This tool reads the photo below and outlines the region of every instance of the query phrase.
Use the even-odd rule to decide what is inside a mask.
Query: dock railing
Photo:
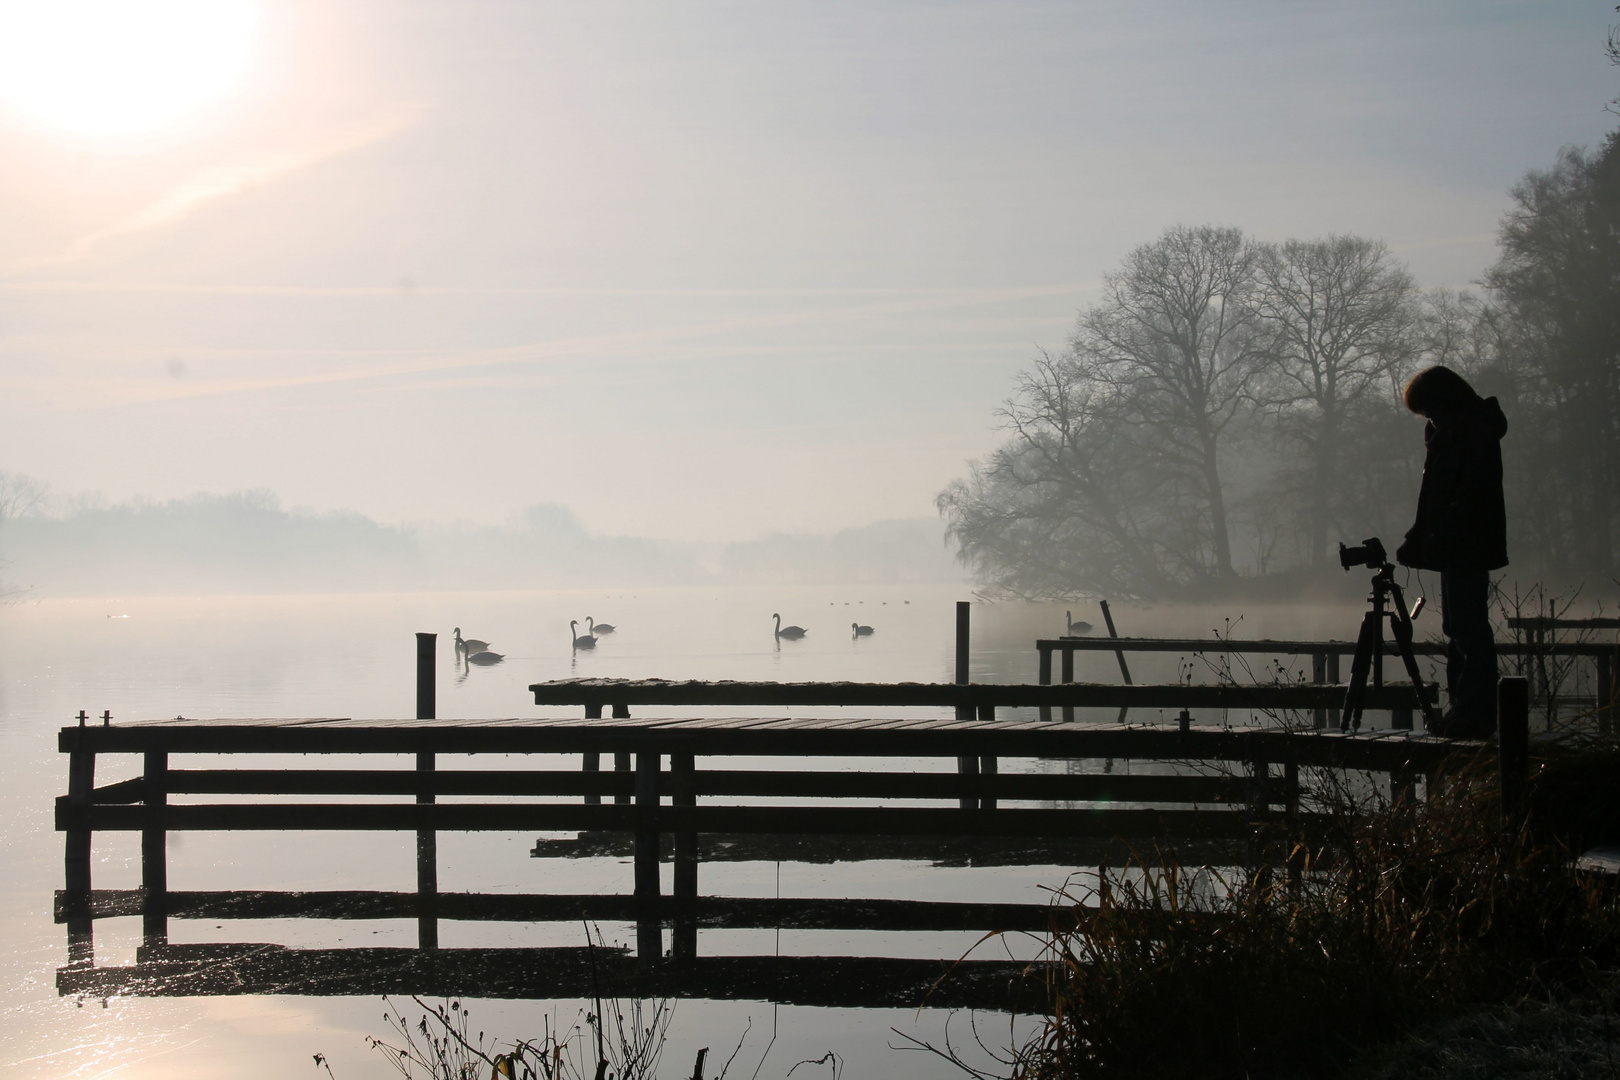
[[[438,948],[441,920],[564,921],[620,918],[635,925],[637,970],[670,970],[697,992],[747,996],[781,971],[783,958],[698,956],[698,930],[785,926],[810,929],[991,930],[1043,928],[1050,913],[1041,905],[699,896],[700,837],[901,837],[948,847],[1037,840],[1070,845],[1203,844],[1201,860],[1247,860],[1265,829],[1310,827],[1298,770],[1318,766],[1381,772],[1393,784],[1414,785],[1458,747],[1401,733],[1302,732],[1280,724],[1226,727],[1209,719],[1218,710],[1307,711],[1330,703],[1339,690],[1326,686],[1163,686],[691,682],[573,679],[532,685],[536,705],[578,707],[576,716],[485,720],[413,719],[169,720],[65,727],[58,748],[69,757],[69,792],[57,802],[57,828],[65,833],[65,884],[56,911],[69,930],[69,965],[58,974],[63,993],[118,986],[132,992],[241,992],[243,988],[306,986],[288,950],[170,945],[169,919],[413,918],[418,922],[418,949],[440,973],[466,951]],[[168,836],[188,830],[401,831],[417,835],[417,892],[177,892],[168,890]],[[447,893],[438,891],[436,834],[457,831],[560,831],[633,836],[633,882],[629,895]],[[136,891],[92,889],[92,838],[107,830],[141,833],[142,887]],[[1002,708],[1119,708],[1180,710],[1184,721],[1165,726],[1068,725],[996,718]],[[391,755],[411,764],[405,768],[189,767],[186,755]],[[135,915],[144,921],[135,970],[94,967],[93,920]],[[327,987],[349,986],[341,949],[306,960]],[[893,986],[925,987],[950,966],[895,960],[904,971]],[[393,963],[398,990],[429,962],[372,949],[368,963]],[[138,760],[139,773],[97,786],[98,762]],[[1368,701],[1375,707],[1412,707],[1412,687],[1387,686]],[[852,1004],[858,994],[836,979],[803,1001]],[[1005,966],[956,968],[963,979],[1004,986]],[[674,860],[672,896],[662,896],[658,868],[666,847]],[[753,712],[750,716],[671,717],[658,711]],[[311,796],[394,796],[388,801],[308,801]],[[913,765],[907,772],[853,760],[898,758]],[[529,762],[478,762],[479,755],[525,755]],[[1104,761],[1139,763],[1129,774],[1098,768]],[[838,716],[782,715],[802,707],[838,711]],[[557,962],[583,979],[581,961],[572,953]],[[465,767],[443,767],[451,754],[473,756]],[[555,970],[549,959],[530,957],[531,970]],[[894,715],[901,710],[934,710],[933,718]],[[1080,763],[1040,772],[1040,761]],[[1011,759],[1036,772],[999,768]],[[869,969],[875,957],[846,958]]]
[[[1337,699],[1312,706],[1313,725],[1318,728],[1337,726],[1343,696],[1341,658],[1353,656],[1358,645],[1355,641],[1215,638],[1191,639],[1135,637],[1062,637],[1037,640],[1040,685],[1053,685],[1055,656],[1059,665],[1058,682],[1068,684],[1074,681],[1074,657],[1077,652],[1141,653],[1175,653],[1183,655],[1225,654],[1311,657],[1310,686],[1336,687]],[[1614,675],[1620,668],[1620,645],[1598,642],[1549,642],[1545,635],[1549,629],[1577,627],[1586,629],[1620,627],[1620,620],[1558,620],[1508,619],[1510,627],[1531,634],[1528,641],[1497,643],[1498,656],[1522,658],[1526,676],[1534,673],[1536,660],[1555,656],[1590,659],[1595,669],[1596,694],[1593,702],[1598,732],[1607,735],[1613,728],[1616,687]],[[1413,705],[1374,706],[1369,699],[1368,708],[1388,708],[1392,715],[1391,726],[1404,731],[1413,729]],[[1447,648],[1444,642],[1413,641],[1415,655],[1445,657]],[[1544,673],[1539,682],[1532,679],[1533,700],[1546,701],[1534,695],[1538,685],[1544,694],[1549,681]],[[1385,657],[1398,656],[1394,642],[1383,642]],[[1051,707],[1042,707],[1042,719],[1052,719]],[[1064,720],[1073,720],[1072,707],[1063,712]]]

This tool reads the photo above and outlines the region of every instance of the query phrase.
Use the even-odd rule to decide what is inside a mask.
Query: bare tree
[[[1120,271],[1106,277],[1104,302],[1082,315],[1073,345],[1075,353],[1094,357],[1097,376],[1111,388],[1110,402],[1123,422],[1139,430],[1135,444],[1154,455],[1178,482],[1177,508],[1204,537],[1208,551],[1190,555],[1203,559],[1215,577],[1233,576],[1228,510],[1221,470],[1221,436],[1242,407],[1257,370],[1255,288],[1257,249],[1235,228],[1173,226],[1157,241],[1131,251]]]
[[[1419,308],[1414,280],[1381,242],[1353,236],[1336,236],[1314,241],[1293,240],[1265,247],[1257,261],[1259,286],[1255,300],[1263,326],[1266,377],[1256,396],[1276,419],[1276,432],[1298,455],[1299,467],[1289,471],[1303,521],[1305,562],[1317,569],[1328,562],[1328,538],[1347,494],[1353,489],[1355,469],[1346,470],[1346,452],[1358,428],[1374,419],[1368,413],[1390,409],[1392,385],[1419,349]]]
[[[43,505],[45,498],[45,488],[38,482],[30,478],[0,470],[0,528],[13,519],[35,512]]]

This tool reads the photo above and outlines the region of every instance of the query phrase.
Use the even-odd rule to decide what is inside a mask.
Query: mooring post
[[[1599,736],[1607,736],[1613,733],[1614,675],[1620,655],[1620,645],[1602,653],[1595,658],[1597,669],[1597,728]]]
[[[591,774],[593,779],[600,771],[600,751],[590,751],[582,753],[582,773]],[[585,705],[585,717],[589,720],[600,720],[602,708],[600,703]],[[584,796],[584,805],[600,805],[602,801],[601,794],[588,792]]]
[[[1062,650],[1061,665],[1061,683],[1070,685],[1074,680],[1074,652],[1072,648],[1066,648]],[[1074,707],[1066,704],[1062,709],[1062,718],[1064,722],[1073,722],[1075,718]]]
[[[166,945],[168,941],[167,902],[166,833],[162,818],[167,801],[168,773],[168,753],[148,751],[144,755],[144,803],[148,820],[141,837],[143,945],[149,948]]]
[[[1040,685],[1050,685],[1052,681],[1052,647],[1037,644],[1039,659],[1039,675],[1038,680]],[[1039,711],[1040,720],[1048,722],[1052,720],[1052,711],[1050,705],[1041,705]]]
[[[676,905],[672,938],[672,952],[678,960],[696,956],[696,921],[694,908],[698,892],[698,861],[697,836],[695,832],[683,830],[675,834],[672,890]],[[671,789],[671,804],[677,807],[694,807],[696,803],[695,774],[695,759],[692,753],[672,753],[670,757]]]
[[[1515,828],[1522,810],[1529,780],[1529,683],[1525,677],[1502,677],[1498,686],[1499,755],[1501,806],[1505,826]]]
[[[1341,656],[1337,651],[1328,653],[1327,660],[1327,678],[1329,683],[1336,686],[1340,684]],[[1327,713],[1327,727],[1334,730],[1338,730],[1340,723],[1341,711],[1339,707],[1330,707]]]
[[[1325,653],[1318,652],[1312,654],[1312,684],[1321,685],[1326,682],[1327,666],[1327,657]],[[1325,729],[1327,725],[1327,716],[1326,707],[1318,706],[1313,711],[1313,726],[1319,730]]]
[[[615,773],[627,774],[632,772],[632,754],[627,751],[617,751],[614,756]],[[612,719],[626,719],[630,716],[628,705],[623,703],[613,703],[611,710]],[[629,805],[633,801],[630,794],[621,793],[614,796],[614,804],[619,805]]]
[[[67,917],[69,964],[90,964],[93,960],[93,921],[91,915],[91,888],[92,838],[87,818],[90,808],[95,775],[96,753],[76,746],[70,751],[67,802],[71,818],[65,833],[65,907]],[[79,715],[80,728],[84,727],[85,715],[82,709]]]
[[[955,642],[955,682],[959,685],[967,685],[970,680],[970,632],[971,604],[967,602],[956,602]],[[964,792],[971,781],[967,778],[979,774],[979,760],[977,755],[958,755],[958,772],[963,782]],[[955,709],[957,721],[972,721],[975,717],[975,708],[971,705],[959,704]],[[959,807],[964,810],[976,809],[978,805],[977,795],[963,794],[959,800]]]
[[[416,755],[418,822],[416,834],[417,860],[417,907],[419,948],[435,950],[438,946],[437,918],[436,832],[431,808],[436,801],[436,754],[419,751]],[[418,632],[417,637],[417,719],[436,719],[436,634]]]
[[[655,822],[659,801],[658,787],[661,755],[643,750],[636,753],[635,787],[636,827],[634,834],[634,904],[637,927],[637,956],[641,966],[655,964],[663,955],[659,905],[660,882],[659,837]]]

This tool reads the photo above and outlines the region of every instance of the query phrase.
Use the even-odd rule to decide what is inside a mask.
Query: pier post
[[[1529,725],[1529,681],[1523,677],[1504,677],[1499,680],[1498,695],[1500,793],[1504,825],[1510,828],[1516,827],[1521,813],[1528,785],[1529,771],[1528,729]]]
[[[998,775],[999,767],[998,757],[991,755],[984,755],[979,758],[981,775],[985,777],[994,777]],[[992,795],[983,795],[979,801],[979,808],[987,810],[994,810],[997,806],[997,798]]]
[[[1337,652],[1332,652],[1327,655],[1327,677],[1329,684],[1337,686],[1341,681],[1341,655]],[[1339,707],[1332,707],[1327,712],[1327,728],[1337,731],[1341,720],[1341,711]]]
[[[636,752],[635,789],[636,825],[634,836],[634,905],[637,927],[637,958],[642,967],[657,963],[663,954],[659,906],[660,883],[659,836],[655,822],[659,801],[658,787],[661,755],[644,751]]]
[[[435,666],[436,634],[417,632],[416,637],[417,644],[416,683],[416,719],[431,719],[436,717],[436,670]]]
[[[1327,666],[1327,654],[1318,652],[1312,654],[1312,684],[1321,685],[1326,682]],[[1313,725],[1315,729],[1320,730],[1327,728],[1327,713],[1325,707],[1319,706],[1313,710]]]
[[[632,771],[632,757],[630,752],[624,751],[615,752],[614,759],[615,773],[627,774]],[[611,714],[613,719],[627,719],[630,715],[627,703],[614,703],[612,707]],[[629,794],[616,794],[613,801],[617,805],[628,805],[633,801]]]
[[[90,964],[93,960],[93,921],[91,917],[91,888],[92,840],[86,817],[90,808],[95,773],[96,757],[95,752],[76,748],[70,751],[67,802],[74,819],[65,833],[65,905],[67,917],[69,964]],[[79,712],[80,728],[84,726],[85,712]]]
[[[674,840],[673,894],[676,904],[672,940],[672,951],[677,960],[696,956],[697,931],[694,907],[698,892],[698,866],[697,833],[688,831],[676,832]],[[678,807],[692,807],[696,805],[695,778],[695,758],[691,753],[671,753],[670,760],[672,805]]]
[[[971,604],[967,602],[957,602],[955,628],[955,682],[959,685],[967,685],[970,681],[970,634]],[[969,782],[968,777],[977,775],[979,771],[979,760],[977,755],[958,755],[958,774],[963,780],[964,789]],[[955,718],[959,721],[972,721],[975,717],[975,711],[972,705],[957,705]],[[973,795],[963,794],[959,800],[959,807],[964,810],[977,809],[979,800]]]
[[[418,821],[416,833],[417,868],[417,912],[419,949],[434,949],[438,948],[437,907],[436,831],[433,826],[431,806],[436,802],[435,774],[437,757],[431,752],[418,752],[416,756]],[[436,719],[436,634],[418,632],[417,637],[417,690],[416,719]]]
[[[1616,662],[1620,657],[1620,646],[1616,646],[1613,650],[1601,653],[1595,658],[1597,669],[1597,728],[1599,736],[1608,736],[1614,732],[1614,674],[1619,666]]]
[[[589,774],[600,774],[600,753],[596,751],[589,751],[582,754],[582,772]],[[600,720],[602,708],[600,703],[585,705],[585,717],[589,720]],[[601,793],[587,793],[584,797],[584,805],[600,805],[602,801]]]
[[[1039,676],[1038,681],[1040,685],[1050,685],[1052,681],[1052,649],[1048,646],[1044,647],[1038,644],[1039,664]],[[1050,705],[1041,705],[1039,712],[1040,721],[1048,722],[1052,721],[1052,711]]]
[[[148,948],[165,945],[168,941],[167,903],[166,830],[160,819],[167,802],[168,772],[168,753],[148,751],[144,756],[144,801],[149,820],[141,835],[143,945]]]
[[[1061,663],[1061,681],[1065,684],[1072,684],[1074,680],[1074,650],[1066,647],[1062,650]],[[1062,709],[1062,721],[1072,723],[1075,718],[1073,706],[1065,705]]]

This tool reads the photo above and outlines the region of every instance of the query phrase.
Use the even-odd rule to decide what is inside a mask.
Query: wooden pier
[[[430,666],[419,718],[394,720],[311,719],[167,720],[64,727],[58,748],[69,757],[69,792],[57,802],[57,826],[66,837],[66,888],[57,896],[56,917],[69,928],[69,964],[57,973],[62,994],[399,991],[578,996],[603,983],[676,993],[846,1005],[917,1004],[943,974],[932,1003],[1004,1009],[1025,1003],[1028,989],[1010,989],[1024,967],[1004,962],[834,957],[699,956],[699,930],[757,927],[898,931],[1042,929],[1052,913],[1045,905],[959,904],[900,900],[702,897],[699,890],[700,836],[820,842],[836,837],[918,845],[1128,843],[1199,845],[1202,856],[1242,862],[1266,829],[1311,827],[1299,770],[1314,766],[1366,770],[1412,786],[1451,754],[1479,748],[1390,732],[1355,735],[1219,723],[1223,710],[1314,710],[1343,695],[1335,686],[1162,686],[786,683],[567,680],[531,686],[536,705],[579,709],[573,716],[479,720],[433,719]],[[170,892],[167,836],[186,830],[403,831],[417,835],[416,892]],[[634,868],[629,892],[609,896],[440,893],[435,838],[445,831],[533,831],[627,838]],[[170,919],[414,918],[417,949],[293,950],[263,945],[171,946]],[[441,920],[579,921],[633,922],[636,954],[606,950],[441,950]],[[142,888],[96,891],[90,879],[93,834],[110,830],[141,833]],[[357,754],[401,761],[405,768],[186,767],[185,755]],[[998,708],[1115,708],[1180,710],[1163,726],[1061,724],[996,718]],[[140,916],[144,940],[133,967],[96,967],[92,931],[96,918]],[[1378,708],[1412,707],[1413,688],[1388,685],[1368,702]],[[826,760],[898,758],[913,769],[827,768]],[[140,772],[97,786],[98,765],[134,758]],[[1066,772],[1010,771],[1009,763],[1063,762]],[[673,896],[660,895],[659,861],[673,859]],[[658,716],[668,711],[758,711],[750,716]],[[390,801],[309,801],[311,796],[394,796]],[[524,755],[539,768],[504,757],[493,768],[479,755]],[[1101,762],[1133,762],[1137,769],[1103,772]],[[783,715],[805,707],[838,716]],[[942,713],[919,719],[894,710]]]

